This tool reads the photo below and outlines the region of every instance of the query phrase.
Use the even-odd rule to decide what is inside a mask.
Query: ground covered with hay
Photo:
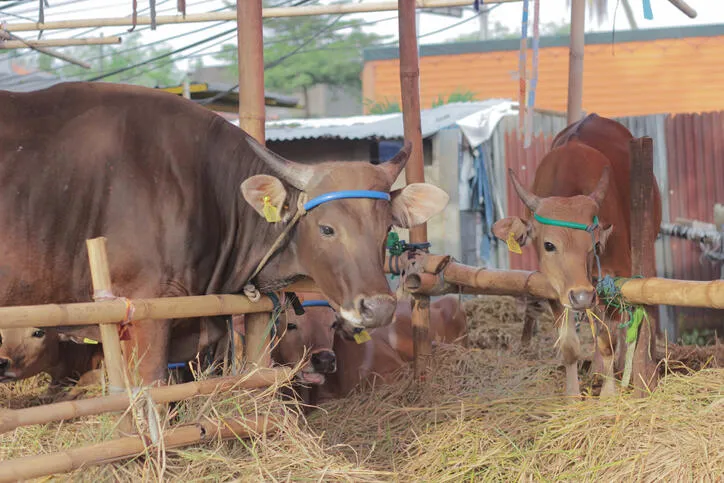
[[[260,412],[271,414],[269,424],[279,430],[273,435],[205,444],[180,450],[151,448],[146,456],[130,461],[83,469],[61,478],[85,481],[322,481],[721,481],[724,474],[724,372],[716,353],[704,360],[686,348],[676,355],[698,361],[698,372],[686,371],[685,362],[675,364],[677,371],[666,376],[650,398],[639,400],[625,394],[608,400],[588,397],[575,401],[563,397],[563,373],[553,348],[556,336],[550,314],[542,310],[538,331],[528,349],[519,346],[524,306],[511,297],[478,297],[466,303],[472,348],[437,347],[427,383],[420,389],[409,383],[410,370],[401,375],[401,382],[394,386],[366,388],[348,399],[330,402],[303,418],[295,406],[260,392],[239,391],[195,399],[177,407],[178,419],[185,422]],[[110,439],[117,416],[103,416],[60,424],[23,428],[0,436],[0,459],[54,452]],[[17,406],[36,404],[43,389],[38,379],[0,387],[2,400]],[[591,334],[582,325],[580,335],[585,348],[590,350]]]

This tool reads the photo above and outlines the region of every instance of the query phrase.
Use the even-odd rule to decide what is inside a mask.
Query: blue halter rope
[[[308,300],[303,302],[302,303],[302,307],[327,307],[332,308],[328,301],[324,300]]]
[[[324,194],[311,199],[304,204],[304,210],[308,211],[324,203],[335,200],[344,199],[377,199],[390,201],[391,199],[390,194],[386,192],[367,190],[344,190]]]

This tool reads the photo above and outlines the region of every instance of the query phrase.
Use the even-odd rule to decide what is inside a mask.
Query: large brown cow
[[[132,299],[163,296],[240,293],[251,281],[259,292],[275,290],[303,276],[312,277],[341,315],[343,330],[350,331],[389,324],[395,309],[395,300],[383,273],[385,237],[392,225],[408,227],[422,223],[445,207],[448,197],[443,191],[429,184],[414,184],[390,193],[390,188],[404,166],[411,149],[409,144],[390,161],[377,166],[361,162],[326,162],[307,166],[283,159],[254,141],[250,136],[212,112],[178,96],[141,87],[100,83],[66,83],[31,93],[0,92],[0,227],[0,306],[88,301],[92,289],[84,240],[106,236],[114,294]],[[138,367],[144,384],[165,379],[171,329],[190,330],[198,320],[140,320],[129,325],[130,346],[142,359]],[[222,318],[203,319],[203,342],[212,343],[226,331]],[[370,190],[381,199],[318,199],[341,190]],[[61,330],[99,340],[97,326]],[[314,206],[302,202],[315,198],[324,203]]]
[[[101,346],[97,344],[80,344],[67,340],[53,328],[18,328],[14,329],[0,329],[0,382],[10,382],[32,377],[43,372],[51,375],[50,390],[75,381],[80,385],[100,382],[102,354]]]
[[[511,217],[497,221],[493,229],[498,239],[507,240],[512,233],[519,246],[532,244],[537,252],[541,272],[545,274],[558,294],[559,300],[554,302],[554,310],[559,317],[565,307],[577,312],[592,308],[598,303],[592,278],[599,276],[593,250],[599,251],[602,275],[631,277],[630,228],[630,173],[629,144],[632,134],[618,122],[592,114],[569,126],[556,136],[550,152],[544,157],[536,171],[534,183],[530,192],[524,188],[511,169],[510,174],[513,186],[528,210],[528,220]],[[566,370],[566,394],[580,395],[576,361],[580,360],[580,346],[572,315],[560,325],[560,346]],[[597,345],[603,357],[603,374],[605,378],[601,395],[615,394],[613,371],[615,344],[614,325],[598,326]],[[658,188],[654,182],[654,233],[658,233],[661,220],[661,203]],[[560,221],[577,223],[573,227],[557,226]],[[647,241],[653,250],[655,238]]]

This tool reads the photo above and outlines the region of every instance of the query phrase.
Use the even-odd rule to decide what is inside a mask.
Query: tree
[[[123,43],[118,47],[102,46],[90,46],[68,47],[61,50],[72,57],[85,61],[92,66],[90,70],[77,66],[68,64],[45,55],[40,55],[36,63],[36,67],[41,70],[65,77],[83,79],[114,71],[129,66],[138,64],[157,56],[171,52],[172,48],[164,43],[147,46],[142,45],[140,33],[133,33],[124,37]],[[177,68],[171,56],[103,79],[104,81],[113,82],[121,81],[150,87],[174,85],[180,83],[183,75]]]
[[[360,20],[344,20],[338,16],[311,16],[307,17],[273,18],[264,20],[264,27],[266,36],[264,49],[265,65],[265,86],[270,89],[287,93],[306,89],[318,83],[351,88],[357,92],[361,89],[362,49],[379,43],[385,37],[364,32]],[[222,51],[217,55],[217,59],[228,61],[230,70],[236,75],[237,71],[237,46],[232,43],[222,46]],[[304,5],[319,3],[315,0]]]

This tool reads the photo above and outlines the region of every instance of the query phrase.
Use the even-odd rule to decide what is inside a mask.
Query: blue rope
[[[342,199],[361,199],[377,199],[389,201],[391,200],[390,194],[386,192],[367,190],[343,190],[324,194],[316,197],[306,202],[303,206],[307,212],[317,206],[330,201]]]
[[[302,307],[328,307],[332,308],[328,301],[324,300],[309,300],[302,302]]]

